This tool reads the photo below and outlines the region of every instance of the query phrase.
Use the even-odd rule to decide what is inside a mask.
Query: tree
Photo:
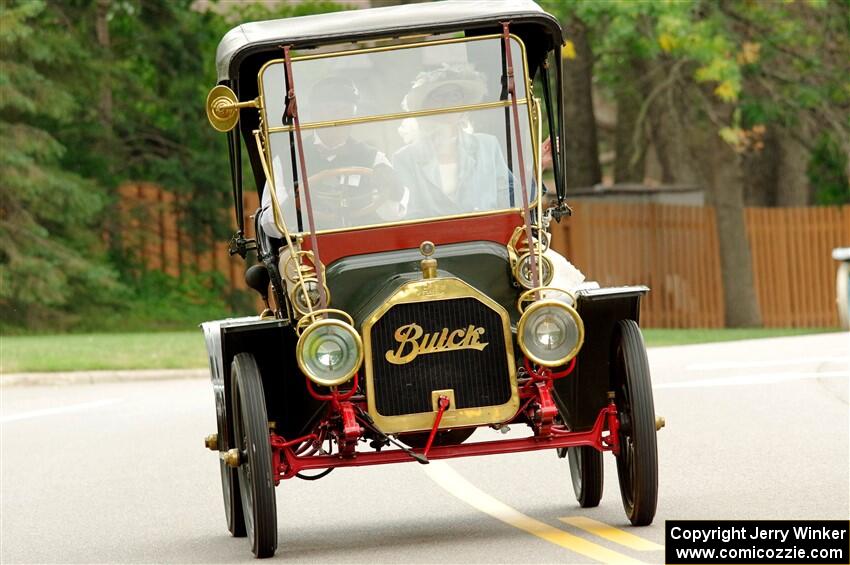
[[[614,183],[643,183],[644,179],[646,144],[644,128],[637,128],[643,96],[642,91],[646,88],[643,74],[644,61],[634,57],[629,72],[621,76],[612,86],[617,109],[614,149],[615,153],[614,178]]]
[[[192,0],[4,0],[0,6],[0,209],[0,309],[5,324],[35,327],[39,321],[70,323],[91,307],[111,306],[122,315],[136,303],[150,306],[150,294],[128,268],[125,250],[116,247],[109,256],[103,246],[104,228],[116,219],[117,188],[123,181],[150,181],[186,196],[183,220],[186,231],[207,234],[211,228],[222,243],[230,235],[232,207],[225,137],[209,128],[203,107],[208,90],[215,84],[215,49],[228,28],[244,21],[301,15],[340,9],[342,5],[320,1],[294,5],[215,4],[215,10],[196,11]],[[171,280],[169,289],[183,284]]]
[[[61,311],[84,297],[94,302],[116,287],[115,273],[100,260],[97,216],[104,205],[104,192],[97,184],[62,166],[68,148],[57,138],[57,131],[74,119],[79,107],[66,85],[76,61],[88,56],[83,46],[64,34],[42,32],[59,24],[44,2],[7,2],[0,13],[0,181],[0,308],[5,324],[26,323],[30,325],[49,318],[61,322]]]
[[[574,15],[567,20],[565,32],[570,39],[571,48],[567,48],[563,59],[564,73],[564,109],[565,153],[568,163],[566,170],[566,185],[573,188],[589,187],[600,183],[602,179],[598,150],[592,93],[593,77],[593,55],[585,23]]]
[[[638,164],[644,141],[650,139],[661,166],[663,182],[702,185],[717,213],[728,326],[758,325],[760,321],[753,287],[751,263],[743,218],[744,201],[785,205],[808,204],[811,200],[806,179],[841,187],[847,177],[847,161],[833,156],[850,153],[850,88],[845,77],[850,54],[850,4],[846,0],[769,3],[738,0],[679,2],[583,2],[569,0],[546,3],[560,17],[570,38],[570,23],[576,19],[584,23],[594,56],[592,80],[618,100],[620,118],[615,145],[618,151],[614,178],[638,178],[641,172],[627,169],[629,164]],[[812,152],[819,148],[819,166],[810,164]]]

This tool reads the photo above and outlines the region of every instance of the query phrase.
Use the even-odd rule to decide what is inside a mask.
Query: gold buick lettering
[[[398,327],[393,336],[399,345],[395,350],[388,350],[385,355],[386,360],[394,364],[405,364],[414,360],[418,355],[467,349],[483,350],[489,343],[480,341],[481,336],[485,333],[485,329],[470,325],[464,329],[458,329],[451,331],[447,328],[443,328],[440,332],[430,333],[425,333],[422,327],[414,323]]]

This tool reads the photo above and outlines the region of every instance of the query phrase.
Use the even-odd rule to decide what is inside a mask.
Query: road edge
[[[59,372],[39,372],[0,374],[0,388],[20,386],[89,384],[174,380],[209,378],[209,369],[203,368],[201,369],[173,369],[151,370],[110,370]]]

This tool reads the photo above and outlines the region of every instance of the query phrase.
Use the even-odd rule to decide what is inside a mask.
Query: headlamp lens
[[[534,337],[536,342],[541,348],[551,351],[555,350],[564,343],[568,332],[566,324],[555,316],[547,313],[541,316],[534,329]]]
[[[577,354],[583,340],[583,323],[575,310],[564,303],[552,300],[547,300],[535,303],[528,307],[520,320],[518,331],[519,345],[528,358],[539,364],[551,367],[563,365]]]
[[[315,383],[326,386],[335,386],[350,379],[362,363],[362,346],[359,336],[351,326],[337,320],[327,319],[315,323],[307,328],[302,334],[297,347],[298,363],[307,376]]]

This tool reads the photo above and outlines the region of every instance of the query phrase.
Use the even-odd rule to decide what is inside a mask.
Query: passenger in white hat
[[[417,119],[417,138],[392,156],[394,169],[410,192],[408,219],[425,218],[450,214],[503,209],[510,207],[509,184],[511,173],[504,159],[500,141],[492,135],[473,132],[466,112],[452,112]],[[481,102],[486,94],[485,82],[482,75],[466,65],[444,65],[436,70],[420,73],[402,104],[405,110],[414,111],[467,105]],[[565,258],[553,249],[549,249],[544,253],[552,261],[554,272],[552,286],[572,291],[587,285],[584,275]],[[542,145],[541,164],[545,170],[552,165],[551,140],[547,138]],[[563,298],[557,292],[554,298]]]
[[[510,173],[497,138],[488,134],[476,133],[472,130],[467,113],[460,111],[420,117],[416,120],[417,132],[413,142],[399,150],[393,157],[393,166],[402,183],[410,190],[410,202],[407,217],[411,219],[450,214],[494,210],[510,207],[509,190]],[[460,106],[479,103],[486,95],[486,85],[483,75],[467,65],[444,65],[438,69],[419,73],[401,105],[407,110],[412,111]]]

